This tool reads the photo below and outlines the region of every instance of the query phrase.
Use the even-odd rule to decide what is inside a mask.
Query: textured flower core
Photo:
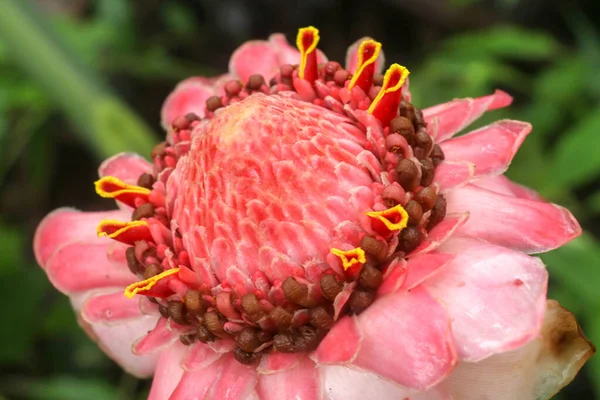
[[[402,259],[419,251],[430,230],[446,217],[446,201],[433,179],[435,168],[445,157],[430,135],[422,115],[401,92],[409,70],[394,63],[383,76],[375,73],[375,66],[382,44],[366,39],[358,48],[356,73],[352,75],[336,62],[317,64],[318,31],[311,27],[300,30],[297,42],[302,57],[299,66],[284,65],[268,84],[261,75],[252,75],[245,83],[233,79],[225,85],[225,95],[208,98],[204,118],[190,114],[174,119],[168,139],[153,149],[154,173],[141,175],[136,185],[129,185],[109,175],[96,182],[97,192],[135,208],[131,221],[103,220],[98,227],[98,234],[131,245],[126,253],[129,269],[141,279],[126,289],[125,296],[144,295],[157,304],[161,314],[181,336],[183,344],[227,339],[238,362],[252,363],[266,352],[294,353],[312,351],[341,316],[364,312],[382,289],[383,278],[402,270]]]

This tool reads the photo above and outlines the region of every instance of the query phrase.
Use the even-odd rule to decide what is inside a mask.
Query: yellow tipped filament
[[[95,182],[96,193],[102,197],[107,198],[115,198],[118,196],[125,194],[130,194],[147,195],[151,192],[149,189],[139,186],[127,184],[115,177],[111,176],[106,176]]]
[[[399,204],[383,211],[371,212],[367,212],[366,215],[372,218],[382,222],[389,231],[398,231],[404,229],[407,225],[409,217],[405,209]]]
[[[167,277],[179,272],[180,268],[172,268],[174,269],[169,269],[163,272],[148,279],[134,283],[128,286],[125,290],[124,295],[130,299],[131,299],[138,293],[142,291],[148,291],[154,286],[161,280]]]
[[[380,53],[382,44],[370,39],[362,42],[359,46],[357,56],[357,69],[353,77],[348,86],[350,91],[357,83],[365,92],[371,86],[374,72],[374,65]]]
[[[354,265],[358,264],[363,266],[366,262],[366,258],[365,253],[363,249],[358,247],[351,250],[345,251],[338,249],[334,248],[330,249],[331,253],[339,257],[342,262],[344,270],[347,270]]]
[[[312,26],[309,26],[304,28],[300,28],[298,32],[296,43],[301,55],[301,60],[298,75],[301,79],[305,79],[313,81],[316,77],[317,71],[316,56],[315,52],[320,38],[318,29]]]
[[[388,69],[384,77],[384,81],[380,91],[369,107],[368,112],[372,114],[383,99],[388,95],[395,93],[399,93],[408,76],[410,73],[407,68],[398,64],[392,64]]]

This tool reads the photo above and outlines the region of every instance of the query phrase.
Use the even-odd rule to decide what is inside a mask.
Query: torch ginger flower
[[[394,63],[381,75],[384,60],[381,44],[367,37],[349,48],[345,69],[318,52],[319,31],[310,26],[299,30],[296,51],[279,35],[245,44],[232,55],[229,74],[214,79],[190,78],[180,84],[164,103],[161,122],[168,128],[167,140],[154,148],[150,163],[135,154],[118,154],[100,165],[96,193],[117,200],[118,210],[104,212],[54,211],[40,224],[35,237],[35,254],[53,284],[70,297],[82,326],[110,357],[135,376],[155,376],[149,399],[528,399],[547,399],[570,382],[595,349],[582,334],[574,317],[554,301],[546,301],[547,272],[540,259],[527,255],[555,249],[581,234],[580,226],[567,209],[546,202],[534,192],[502,176],[532,125],[505,119],[461,136],[453,137],[487,111],[510,105],[511,97],[500,91],[485,97],[456,100],[420,111],[411,104],[406,68]]]

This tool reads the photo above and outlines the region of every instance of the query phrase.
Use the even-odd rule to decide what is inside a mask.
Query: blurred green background
[[[535,126],[508,173],[517,181],[535,188],[547,198],[569,207],[585,227],[585,235],[567,246],[542,256],[551,272],[550,295],[577,314],[586,333],[596,344],[600,344],[600,155],[600,16],[593,11],[597,0],[562,1],[558,0],[373,0],[366,2],[334,0],[272,1],[264,0],[0,0],[0,291],[2,298],[0,305],[0,399],[70,400],[144,399],[150,383],[127,376],[100,352],[78,327],[66,298],[52,288],[33,259],[30,242],[37,222],[51,209],[67,205],[90,211],[112,207],[111,202],[96,198],[92,187],[101,158],[125,150],[147,154],[152,145],[160,140],[159,112],[162,101],[178,81],[192,75],[214,75],[226,71],[229,55],[242,42],[280,31],[293,40],[297,28],[311,23],[321,29],[321,47],[331,59],[343,60],[346,47],[361,36],[370,35],[383,42],[387,60],[400,62],[412,69],[411,86],[417,106],[424,107],[458,97],[485,95],[500,87],[515,96],[514,107],[493,113],[479,124],[504,117],[528,120]],[[600,358],[594,356],[571,386],[561,393],[560,399],[600,399]]]

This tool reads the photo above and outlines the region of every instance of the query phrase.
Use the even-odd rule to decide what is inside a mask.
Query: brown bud
[[[162,156],[161,157],[165,155],[165,151],[167,146],[167,142],[162,142],[156,145],[155,145],[151,152],[150,156],[153,159],[158,156]]]
[[[269,312],[269,316],[273,321],[277,327],[281,331],[287,329],[291,326],[292,322],[293,316],[292,314],[288,312],[280,306],[277,306]]]
[[[420,204],[423,210],[423,211],[427,211],[433,208],[435,204],[436,200],[437,194],[434,188],[430,187],[423,187],[419,192],[414,195],[414,200]]]
[[[388,248],[387,243],[381,240],[379,240],[370,236],[362,236],[359,246],[368,254],[372,256],[375,260],[379,262],[383,262],[387,258]]]
[[[433,208],[428,222],[427,229],[430,230],[434,227],[445,218],[446,214],[446,207],[447,205],[445,197],[442,195],[438,195],[435,204]]]
[[[398,183],[407,191],[411,191],[415,189],[419,184],[418,177],[418,168],[411,160],[407,159],[401,159],[398,163],[396,167],[397,179]]]
[[[377,268],[369,264],[367,264],[362,267],[359,277],[359,284],[368,289],[377,289],[381,285],[383,278],[382,273]]]
[[[137,181],[137,185],[148,189],[152,189],[152,185],[154,184],[155,180],[154,176],[148,173],[144,173],[139,176],[139,177]]]
[[[400,115],[407,118],[408,120],[412,122],[414,120],[415,116],[415,110],[414,106],[410,103],[403,100],[400,104]]]
[[[186,114],[185,118],[191,123],[192,122],[201,120],[201,118],[196,114],[192,112],[191,112],[187,114]]]
[[[149,279],[163,272],[163,269],[159,264],[155,263],[151,263],[146,266],[144,273],[144,279]]]
[[[197,332],[198,340],[203,343],[207,343],[215,340],[216,338],[208,329],[205,325],[201,325],[197,327]]]
[[[183,301],[189,313],[200,314],[204,311],[204,306],[202,298],[202,294],[197,290],[193,290],[189,289],[186,293],[183,299]]]
[[[160,304],[158,306],[158,310],[162,317],[167,318],[169,318],[169,312],[168,308],[164,305]]]
[[[223,323],[219,315],[216,311],[210,311],[204,314],[205,324],[208,330],[214,335],[221,338],[227,338],[231,336],[223,329]]]
[[[420,182],[421,186],[429,186],[433,182],[435,174],[435,168],[433,162],[426,158],[421,160],[420,159],[421,169],[422,174]]]
[[[265,84],[265,80],[263,76],[259,74],[255,74],[255,75],[250,76],[246,85],[249,90],[260,90],[263,84],[264,85]]]
[[[208,111],[214,111],[223,106],[223,104],[220,96],[210,96],[206,101],[206,107]]]
[[[324,296],[331,301],[334,301],[337,295],[341,292],[343,288],[342,284],[338,281],[334,275],[330,274],[325,274],[320,280],[320,284],[321,290]]]
[[[431,137],[427,132],[425,128],[420,128],[415,135],[414,139],[414,143],[418,148],[422,149],[423,156],[419,158],[424,158],[428,156],[432,150],[433,146],[433,141]]]
[[[412,226],[413,225],[417,225],[421,219],[423,215],[423,210],[420,204],[415,201],[416,200],[412,200],[408,202],[404,208],[407,213],[409,217],[409,219],[408,224]]]
[[[445,158],[444,154],[440,146],[436,144],[434,144],[430,156],[432,160],[434,166],[437,167]]]
[[[375,297],[373,293],[369,291],[357,289],[353,291],[348,301],[348,304],[352,312],[357,315],[364,311],[373,302]]]
[[[233,355],[235,359],[236,360],[241,363],[241,364],[246,365],[252,364],[257,361],[258,357],[257,355],[251,352],[249,352],[245,351],[238,347],[233,351]]]
[[[427,124],[424,119],[422,111],[416,108],[414,110],[414,115],[413,120],[412,120],[415,126],[421,128],[421,127],[425,127]]]
[[[185,116],[180,116],[178,117],[177,117],[173,120],[172,125],[173,129],[178,131],[180,130],[184,130],[189,128],[190,122]]]
[[[237,80],[231,80],[226,83],[224,88],[226,93],[229,97],[233,97],[238,95],[242,89],[242,84]]]
[[[373,86],[382,86],[384,81],[384,75],[380,73],[375,73],[373,76]]]
[[[149,218],[153,216],[154,214],[154,207],[152,203],[145,203],[135,209],[132,215],[132,220],[137,221],[135,220],[140,220],[143,218]]]
[[[195,343],[199,340],[197,333],[197,331],[193,330],[195,331],[188,332],[180,335],[179,340],[185,345],[191,345]]]
[[[265,314],[260,305],[255,295],[251,293],[244,295],[241,299],[241,306],[248,319],[253,322],[256,322],[263,318]]]
[[[254,329],[250,327],[246,327],[240,332],[235,336],[235,339],[241,349],[247,352],[252,352],[263,344],[261,342],[258,338],[257,333]]]
[[[404,253],[408,253],[416,249],[423,239],[423,236],[421,232],[417,227],[409,226],[402,230],[399,237],[399,241],[397,251],[403,251]]]
[[[181,301],[174,300],[172,301],[168,301],[167,305],[169,317],[177,324],[184,325],[188,324],[187,319],[186,321],[185,315],[186,311],[184,305]]]
[[[413,141],[413,137],[415,133],[413,124],[408,118],[401,116],[391,119],[390,126],[390,131],[394,132],[399,134],[405,138],[410,145]]]
[[[128,247],[126,250],[126,258],[128,267],[132,273],[138,275],[136,274],[144,273],[145,269],[143,265],[138,261],[135,255],[135,251],[134,247]]]
[[[310,310],[310,321],[311,325],[318,329],[329,330],[333,324],[333,318],[327,311],[325,307],[321,306],[317,306]]]
[[[318,303],[315,299],[311,297],[307,285],[297,282],[295,278],[289,277],[283,282],[282,287],[283,291],[287,299],[291,302],[298,305],[309,308],[314,306]]]

